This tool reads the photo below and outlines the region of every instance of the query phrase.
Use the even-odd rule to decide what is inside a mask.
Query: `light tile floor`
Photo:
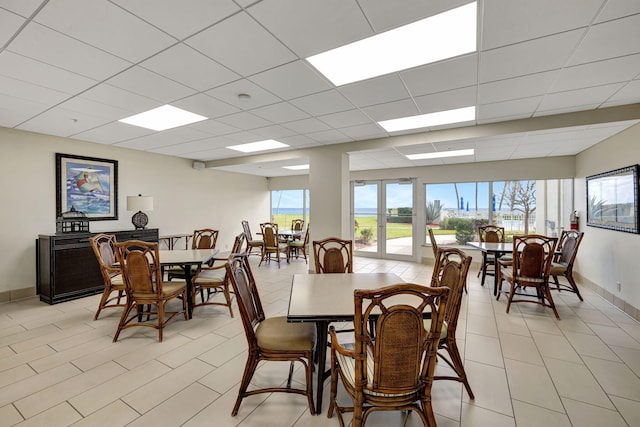
[[[157,332],[143,327],[125,330],[116,344],[111,342],[119,316],[118,310],[106,310],[96,322],[92,320],[99,297],[95,296],[50,306],[36,298],[0,305],[0,426],[67,426],[139,426],[291,426],[295,427],[338,426],[337,417],[310,416],[305,397],[285,394],[259,395],[245,399],[236,418],[230,416],[245,361],[246,343],[239,317],[231,319],[225,307],[210,306],[196,309],[192,321],[176,320],[167,327],[163,344],[157,342]],[[553,292],[563,320],[557,321],[550,310],[534,305],[514,304],[510,314],[505,314],[506,298],[495,301],[489,286],[481,287],[474,271],[469,272],[469,294],[464,296],[458,333],[465,364],[476,399],[471,402],[460,384],[445,380],[434,383],[433,404],[440,427],[501,426],[640,426],[640,325],[600,297],[584,288],[584,303],[573,294]],[[266,315],[286,315],[292,273],[304,273],[308,268],[301,259],[278,269],[275,263],[257,268],[257,257],[251,257]],[[421,264],[363,258],[355,258],[357,272],[394,272],[407,281],[429,284],[432,268]],[[419,418],[411,413],[374,413],[367,422],[369,427],[396,426],[412,427],[421,425]],[[262,364],[253,380],[255,384],[279,384],[285,380],[288,366],[282,363]],[[295,381],[304,382],[301,368],[296,370]],[[329,396],[325,385],[324,410]],[[442,362],[437,370],[448,369]]]

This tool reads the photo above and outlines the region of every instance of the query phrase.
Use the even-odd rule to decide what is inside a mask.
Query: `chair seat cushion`
[[[304,241],[292,241],[288,244],[292,247],[297,248],[303,248],[304,246]]]
[[[288,323],[285,316],[279,316],[266,319],[259,324],[255,332],[255,334],[259,347],[266,350],[279,351],[291,350],[292,351],[309,351],[313,349],[316,339],[316,328],[314,323]]]
[[[195,281],[197,283],[204,283],[202,284],[211,283],[222,283],[225,277],[226,271],[223,267],[219,269],[202,269],[199,273]]]
[[[124,280],[122,274],[118,274],[110,278],[112,286],[124,286]]]
[[[336,352],[337,360],[344,380],[348,382],[354,388],[355,380],[354,374],[355,370],[355,359],[349,356]],[[416,391],[412,391],[404,393],[394,394],[375,392],[364,386],[363,393],[373,396],[387,397],[406,396],[414,393]],[[369,349],[367,349],[367,378],[373,378],[374,360],[373,355]]]
[[[263,241],[261,240],[249,240],[248,243],[251,246],[261,246],[263,245]]]
[[[564,274],[567,269],[567,265],[566,264],[558,263],[554,263],[556,262],[552,263],[550,271],[550,275],[560,275]]]
[[[445,320],[442,325],[441,333],[440,336],[440,340],[446,339],[447,335],[447,323]],[[424,319],[423,323],[424,323],[425,330],[429,331],[431,327],[431,319]]]

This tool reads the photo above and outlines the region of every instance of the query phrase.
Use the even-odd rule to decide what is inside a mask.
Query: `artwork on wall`
[[[586,177],[587,205],[587,225],[597,227],[632,233],[640,233],[638,217],[638,165],[633,165],[624,168]]]
[[[118,161],[112,160],[56,153],[56,218],[64,212],[68,212],[73,208],[77,211],[83,212],[89,220],[118,220]]]

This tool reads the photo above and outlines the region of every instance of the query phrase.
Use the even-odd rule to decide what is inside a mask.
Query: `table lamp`
[[[135,229],[145,229],[148,222],[148,217],[143,211],[153,211],[153,197],[149,196],[143,196],[140,194],[137,196],[127,196],[127,211],[137,211],[132,218],[132,223],[135,227]]]

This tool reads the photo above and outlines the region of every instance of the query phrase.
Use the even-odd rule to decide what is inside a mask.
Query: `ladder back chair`
[[[132,327],[150,327],[158,330],[158,338],[161,343],[163,339],[163,328],[181,312],[187,321],[187,309],[186,304],[187,298],[185,281],[163,283],[158,247],[158,243],[132,240],[116,244],[116,252],[118,261],[122,269],[127,295],[127,304],[122,313],[113,342],[116,342],[121,332],[125,329]],[[167,312],[167,305],[170,301],[181,297],[182,311]],[[147,322],[142,321],[143,315],[147,315]],[[155,323],[151,321],[152,316],[156,316]]]
[[[353,412],[352,427],[359,427],[364,425],[369,414],[373,411],[402,411],[411,410],[417,413],[425,426],[435,426],[436,422],[431,403],[431,391],[439,341],[450,290],[446,287],[431,287],[407,283],[403,283],[372,290],[354,290],[355,328],[355,348],[341,346],[336,337],[336,330],[330,326],[331,344],[331,384],[328,417],[337,412],[340,426],[344,427],[343,412]],[[337,389],[338,377],[354,406],[342,406],[337,400]],[[424,315],[430,315],[431,321],[426,330],[423,319]],[[369,326],[375,323],[375,338]]]
[[[253,249],[257,248],[260,251],[256,254],[260,256],[262,255],[263,240],[261,239],[257,240],[253,239],[253,238],[248,221],[242,219],[241,224],[242,222],[243,231],[245,235],[246,243],[246,248],[245,250],[250,256]]]
[[[313,246],[315,266],[315,272],[319,274],[330,273],[353,273],[353,241],[334,237],[331,237],[313,242]]]
[[[558,291],[563,290],[576,293],[581,302],[583,299],[573,276],[573,266],[577,253],[579,247],[585,233],[575,230],[563,230],[561,234],[560,238],[554,259],[551,265],[550,274],[554,279],[554,283]],[[561,284],[558,279],[560,275],[564,276],[568,280],[569,285]]]
[[[262,255],[259,267],[265,260],[270,262],[272,254],[275,255],[278,266],[280,269],[281,254],[285,254],[287,263],[290,263],[290,249],[287,242],[281,242],[278,238],[278,225],[275,223],[260,223],[263,238]]]
[[[248,355],[236,402],[232,410],[232,416],[237,415],[242,400],[246,397],[262,393],[282,392],[306,395],[311,414],[315,413],[312,391],[313,352],[316,340],[316,326],[311,323],[288,323],[286,316],[282,316],[266,318],[263,309],[254,277],[251,270],[247,254],[233,254],[226,265],[227,273],[233,287],[248,344]],[[283,387],[270,387],[248,390],[249,385],[259,363],[265,361],[291,361],[287,385]],[[291,387],[294,362],[299,362],[305,367],[306,386],[303,390]]]
[[[126,299],[125,286],[120,266],[115,266],[116,262],[116,235],[100,233],[94,236],[89,239],[90,243],[99,265],[104,285],[104,290],[93,320],[97,320],[102,309],[121,307],[125,307],[126,303],[122,300]],[[117,295],[112,297],[113,292],[117,292]]]

